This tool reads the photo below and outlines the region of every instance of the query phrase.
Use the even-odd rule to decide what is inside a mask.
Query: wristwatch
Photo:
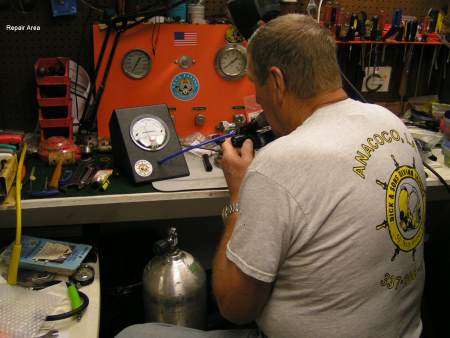
[[[239,213],[240,211],[239,204],[237,203],[229,203],[225,204],[222,210],[222,219],[225,224],[229,216],[233,213]]]

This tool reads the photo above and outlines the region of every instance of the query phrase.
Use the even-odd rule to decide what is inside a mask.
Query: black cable
[[[83,301],[83,303],[77,308],[73,310],[63,313],[54,315],[50,315],[46,317],[45,321],[55,321],[69,318],[80,314],[86,309],[89,304],[89,299],[87,295],[80,291],[78,291],[78,293]]]
[[[160,28],[161,23],[160,22],[158,17],[152,27],[152,34],[151,38],[152,42],[152,51],[154,58],[156,55],[156,50],[159,38]]]
[[[82,121],[80,124],[92,129],[97,112],[109,73],[119,39],[120,35],[127,30],[136,26],[148,20],[148,18],[165,12],[181,4],[186,2],[186,0],[182,0],[167,6],[167,5],[156,8],[144,13],[136,13],[134,15],[129,15],[117,17],[107,23],[108,30],[103,43],[101,54],[94,74],[95,76],[92,87],[95,87],[96,82],[97,72],[101,64],[104,50],[102,49],[106,46],[111,28],[115,30],[115,35],[112,46],[103,75],[102,81],[98,89],[93,103],[89,105],[90,99],[89,95],[85,107],[85,111],[83,112]],[[141,19],[137,20],[136,19],[136,15],[143,16]],[[128,20],[135,20],[133,23],[129,24]],[[158,31],[157,36],[159,33],[159,26]]]
[[[150,17],[161,14],[182,4],[187,2],[187,0],[181,0],[174,3],[156,6],[154,5],[156,4],[149,4],[149,5],[139,9],[140,10],[125,15],[117,19],[121,22],[121,19],[125,19],[125,22],[128,21],[135,19],[137,17],[143,16],[146,17],[144,21],[148,19]]]
[[[361,98],[362,102],[367,103],[369,102],[364,98],[364,97],[345,75],[339,67],[339,71],[341,75],[347,83],[360,98]]]
[[[122,31],[117,31],[114,36],[113,43],[111,49],[103,75],[102,80],[100,84],[94,101],[92,105],[89,105],[89,113],[88,117],[93,118],[97,118],[97,111],[101,101],[102,95],[106,86],[107,80],[113,60],[115,53]]]
[[[90,120],[96,118],[89,115],[91,113],[87,113],[91,103],[91,99],[93,96],[95,101],[96,93],[96,83],[99,70],[103,60],[104,55],[109,39],[110,34],[112,30],[110,25],[108,25],[102,44],[99,56],[97,62],[95,66],[94,73],[92,78],[91,85],[86,101],[80,124],[83,129],[90,129],[89,124],[93,122]]]
[[[88,2],[89,1],[83,0],[80,1],[89,8],[97,11],[101,13],[101,14],[105,14],[104,13],[107,8],[102,8],[96,7]]]
[[[438,179],[445,187],[450,194],[450,188],[446,181],[429,165],[423,161],[423,165],[435,175]]]

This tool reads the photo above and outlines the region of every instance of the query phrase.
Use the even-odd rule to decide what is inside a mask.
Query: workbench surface
[[[113,178],[110,191],[103,194],[84,195],[77,193],[68,196],[36,199],[26,199],[22,201],[22,220],[23,226],[65,225],[124,222],[216,216],[220,215],[223,206],[229,198],[228,189],[217,189],[165,192],[158,192],[149,184],[142,186],[135,186],[125,180]],[[434,201],[444,199],[450,199],[450,195],[436,177],[426,169],[427,175],[427,187],[428,201]],[[15,226],[15,205],[2,206],[0,208],[0,228],[10,228]],[[441,149],[436,149],[432,151],[438,159],[432,166],[450,185],[450,168],[444,165]],[[27,185],[22,188],[26,191]],[[127,190],[122,192],[118,190]]]

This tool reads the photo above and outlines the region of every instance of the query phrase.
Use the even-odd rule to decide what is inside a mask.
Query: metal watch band
[[[229,216],[233,213],[238,213],[240,212],[240,208],[238,203],[229,203],[225,204],[222,210],[222,218],[224,222],[226,221]]]

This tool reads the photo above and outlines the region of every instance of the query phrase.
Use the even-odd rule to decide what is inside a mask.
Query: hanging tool
[[[378,27],[379,17],[377,16],[373,16],[372,19],[372,28],[370,32],[370,40],[375,41],[377,40],[377,36],[379,35]]]
[[[384,43],[382,49],[381,64],[383,67],[385,63],[385,57],[387,45],[388,44]]]
[[[418,94],[419,83],[421,79],[421,71],[423,59],[424,49],[425,44],[422,44],[421,49],[420,55],[418,68],[417,72],[415,88],[414,95],[416,98]]]
[[[379,12],[378,17],[379,17],[378,24],[378,30],[379,34],[376,39],[377,41],[382,40],[382,37],[384,33],[384,28],[386,21],[386,14],[384,10],[382,8]]]
[[[366,48],[366,44],[363,44],[361,47],[361,57],[360,61],[361,71],[362,78],[366,77],[365,76],[365,60]]]
[[[383,37],[384,41],[391,38],[395,38],[397,41],[401,41],[403,37],[404,29],[402,25],[402,13],[401,9],[395,9],[392,16],[392,22],[391,27],[388,31]]]
[[[374,65],[372,68],[372,72],[366,79],[365,84],[367,91],[372,92],[376,92],[380,90],[382,88],[383,84],[383,80],[382,76],[377,73],[378,65],[378,45],[375,45],[375,54]]]
[[[400,100],[401,112],[403,115],[404,111],[404,99],[407,94],[408,80],[410,71],[410,67],[413,53],[414,45],[410,45],[408,52],[407,51],[406,61],[403,67],[400,83],[399,90]]]
[[[434,70],[438,70],[437,56],[440,54],[441,45],[437,45],[439,46],[434,46],[434,49],[431,63],[429,73],[428,71],[427,86],[429,89],[431,84],[431,79],[433,71]]]
[[[418,23],[417,19],[415,19],[407,22],[406,26],[405,41],[414,42],[416,39],[417,31],[418,27]]]

